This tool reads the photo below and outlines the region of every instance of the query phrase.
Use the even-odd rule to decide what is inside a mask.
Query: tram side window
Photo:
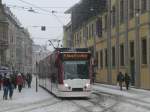
[[[51,59],[50,64],[50,75],[52,83],[56,83],[57,79],[57,75],[56,77],[57,73],[57,66],[56,68],[57,63],[56,65],[54,58],[55,60],[54,56],[55,58],[55,55],[51,55],[50,59],[51,57],[50,61]]]
[[[56,83],[56,75],[54,74],[52,74],[51,81],[54,83]]]

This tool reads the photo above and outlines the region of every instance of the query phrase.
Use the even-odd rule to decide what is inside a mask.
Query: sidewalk
[[[31,88],[23,88],[21,93],[18,92],[18,89],[16,89],[14,90],[14,94],[12,100],[11,99],[5,100],[3,100],[3,90],[0,91],[0,112],[22,112],[24,110],[32,108],[38,108],[42,105],[46,105],[48,101],[49,104],[49,100],[54,97],[52,96],[47,92],[39,87],[37,93],[36,90],[35,77],[33,77],[32,86]]]
[[[146,104],[147,102],[149,105],[150,101],[150,91],[146,90],[131,88],[129,88],[128,92],[124,86],[122,92],[119,87],[120,86],[107,85],[103,84],[95,83],[93,86],[94,91],[96,91],[112,95],[119,96],[130,99],[138,101]]]

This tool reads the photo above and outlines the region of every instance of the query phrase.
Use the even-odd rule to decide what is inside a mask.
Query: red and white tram
[[[92,68],[90,58],[91,60],[91,53],[87,50],[89,49],[83,48],[70,49],[68,48],[57,48],[53,53],[43,60],[42,59],[39,63],[39,80],[40,86],[44,87],[46,89],[54,94],[59,97],[86,97],[90,96],[91,92],[91,85],[92,79],[91,81],[92,75]]]

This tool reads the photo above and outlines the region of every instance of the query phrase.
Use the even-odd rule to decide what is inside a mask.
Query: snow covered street
[[[3,91],[0,91],[0,112],[149,112],[150,108],[150,92],[145,90],[141,90],[133,89],[133,88],[128,91],[125,90],[121,91],[116,86],[112,86],[104,85],[97,84],[93,86],[93,93],[90,98],[86,99],[80,99],[82,98],[74,99],[61,99],[57,98],[50,94],[46,91],[39,87],[37,92],[36,94],[35,85],[35,79],[34,77],[32,84],[32,88],[23,88],[23,89],[22,93],[20,93],[16,90],[14,91],[14,95],[12,100],[3,100],[2,97]]]

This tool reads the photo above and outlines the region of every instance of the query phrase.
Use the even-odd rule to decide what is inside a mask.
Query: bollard
[[[36,92],[38,92],[38,78],[36,76]]]

